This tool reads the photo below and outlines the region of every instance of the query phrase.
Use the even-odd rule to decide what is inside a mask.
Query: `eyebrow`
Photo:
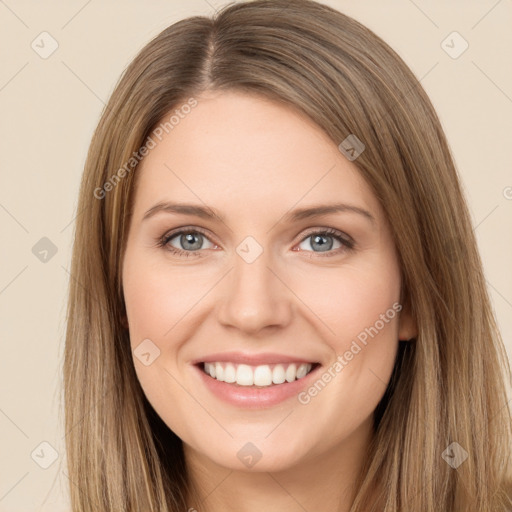
[[[290,222],[303,220],[335,213],[355,213],[360,215],[369,220],[372,224],[376,224],[376,219],[371,213],[363,208],[353,205],[342,203],[336,203],[334,204],[325,204],[315,205],[308,207],[296,209],[285,214],[281,219],[285,222]],[[215,209],[199,205],[182,203],[160,202],[155,205],[145,212],[142,221],[146,220],[160,212],[183,214],[188,215],[192,215],[210,220],[216,220],[225,224],[225,218],[218,212]]]

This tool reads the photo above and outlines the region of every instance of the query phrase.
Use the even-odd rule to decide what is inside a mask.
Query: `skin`
[[[317,125],[290,107],[253,95],[237,92],[209,93],[197,99],[199,104],[152,149],[141,164],[123,267],[123,285],[132,350],[147,338],[159,348],[160,354],[148,367],[134,356],[135,369],[145,395],[166,424],[182,439],[192,482],[200,494],[188,504],[199,511],[348,511],[353,495],[353,485],[372,435],[372,415],[389,382],[399,339],[409,339],[416,334],[412,318],[403,311],[388,322],[306,406],[293,397],[273,407],[257,410],[241,409],[220,400],[205,387],[191,362],[207,354],[236,350],[248,353],[278,352],[320,362],[327,370],[350,346],[357,336],[400,300],[400,271],[391,232],[378,201],[357,169]],[[282,216],[295,208],[342,202],[364,208],[375,218],[373,223],[358,213],[344,212],[285,223]],[[186,202],[214,208],[225,218],[224,222],[162,211],[143,221],[144,214],[159,201]],[[174,254],[157,243],[165,234],[182,227],[202,229],[205,234],[188,256]],[[325,235],[331,251],[323,252],[312,235],[331,227],[352,238],[356,246],[349,251],[335,238]],[[236,248],[249,235],[263,248],[263,253],[250,265],[236,253]],[[242,464],[236,454],[250,440],[263,455],[251,469]],[[177,235],[167,244],[186,252],[190,246]]]

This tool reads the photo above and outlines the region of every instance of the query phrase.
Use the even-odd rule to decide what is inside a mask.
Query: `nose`
[[[263,331],[286,327],[292,319],[293,294],[290,289],[286,286],[284,276],[280,276],[272,267],[268,253],[264,252],[254,261],[250,264],[237,254],[234,255],[234,267],[224,280],[224,286],[221,292],[223,296],[219,302],[217,312],[218,320],[223,326],[237,329],[247,334],[255,335]]]

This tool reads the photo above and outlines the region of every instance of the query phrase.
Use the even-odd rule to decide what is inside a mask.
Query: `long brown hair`
[[[433,107],[421,85],[399,56],[383,41],[363,25],[329,7],[307,0],[258,0],[228,6],[212,17],[190,17],[167,28],[144,48],[125,71],[106,106],[91,143],[81,184],[71,271],[64,367],[66,442],[72,511],[187,511],[188,477],[180,439],[163,423],[146,399],[135,374],[125,318],[121,270],[142,147],[150,146],[153,130],[178,107],[198,101],[204,91],[242,90],[288,104],[306,114],[325,131],[337,146],[352,133],[365,144],[365,150],[354,162],[378,198],[389,221],[401,263],[403,303],[415,317],[419,334],[399,352],[392,380],[375,416],[375,436],[358,483],[358,491],[350,512],[457,511],[502,511],[512,504],[504,489],[510,477],[511,420],[504,383],[511,373],[490,304],[470,217],[447,141]],[[450,445],[467,452],[467,460],[455,470],[442,457]]]

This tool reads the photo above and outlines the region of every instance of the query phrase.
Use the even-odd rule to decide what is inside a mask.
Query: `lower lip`
[[[298,395],[305,388],[309,386],[311,381],[315,378],[317,373],[321,366],[319,365],[303,378],[294,381],[290,383],[286,382],[282,384],[265,387],[242,386],[219,381],[205,373],[200,366],[194,365],[195,370],[199,373],[200,377],[206,386],[215,396],[232,405],[245,408],[260,409],[271,407]]]

